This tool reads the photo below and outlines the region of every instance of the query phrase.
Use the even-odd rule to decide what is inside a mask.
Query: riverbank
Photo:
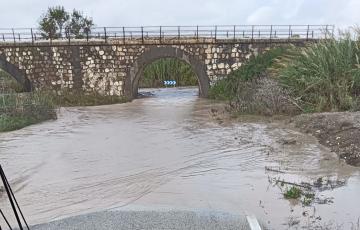
[[[326,113],[304,114],[290,118],[290,124],[304,132],[315,136],[321,144],[329,148],[334,152],[338,154],[340,158],[345,160],[348,164],[360,167],[360,112],[336,112],[332,113]]]

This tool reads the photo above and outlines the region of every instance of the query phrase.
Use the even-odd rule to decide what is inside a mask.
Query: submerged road
[[[233,218],[237,216],[242,220],[247,213],[254,214],[260,221],[273,229],[287,229],[292,224],[299,226],[324,225],[334,220],[348,230],[360,215],[359,204],[360,179],[359,170],[340,162],[336,155],[318,144],[315,139],[277,123],[270,123],[260,119],[241,122],[234,122],[221,117],[221,113],[216,114],[210,109],[219,106],[208,100],[197,97],[197,88],[170,88],[151,91],[155,96],[136,100],[131,103],[92,107],[63,108],[59,110],[59,120],[46,122],[8,133],[0,133],[0,160],[29,223],[33,225],[71,217],[62,221],[44,225],[38,229],[55,229],[48,226],[60,226],[64,230],[78,222],[89,228],[105,224],[111,226],[133,223],[150,227],[157,224],[165,229],[171,225],[175,229],[185,223],[202,224],[210,229],[214,222],[223,223],[224,229],[229,229],[244,222]],[[341,187],[316,191],[316,196],[322,199],[331,198],[332,203],[324,204],[315,203],[309,207],[303,207],[301,203],[284,200],[282,187],[273,183],[273,178],[298,183],[303,181],[311,183],[320,177],[339,180],[346,183]],[[5,196],[0,196],[0,205],[6,215],[10,216],[10,208]],[[232,219],[222,218],[208,213],[227,213]],[[278,172],[266,171],[265,167],[282,169]],[[117,212],[101,212],[115,209]],[[164,210],[174,211],[165,214]],[[5,226],[1,219],[0,226]],[[198,217],[198,213],[206,215]]]

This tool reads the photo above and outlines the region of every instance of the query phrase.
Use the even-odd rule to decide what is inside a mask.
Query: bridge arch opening
[[[178,48],[169,46],[170,47],[152,47],[148,49],[138,58],[136,60],[131,68],[128,76],[125,82],[125,95],[130,98],[137,98],[140,80],[144,77],[144,71],[147,66],[152,63],[160,59],[167,59],[169,58],[178,60],[188,64],[195,75],[197,79],[199,90],[199,97],[207,97],[210,86],[210,81],[206,73],[206,68],[205,64],[200,61],[196,56],[189,54]]]
[[[2,82],[6,80],[6,78],[11,78],[16,81],[19,86],[18,90],[28,92],[32,91],[32,85],[29,79],[19,70],[17,66],[14,65],[7,61],[5,57],[2,55],[0,55],[0,72],[1,76],[0,77],[0,81]]]

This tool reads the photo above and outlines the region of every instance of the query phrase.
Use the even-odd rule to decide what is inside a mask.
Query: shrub
[[[302,190],[294,186],[289,189],[288,188],[284,194],[284,197],[287,199],[296,199],[300,198],[302,194]]]
[[[224,100],[231,100],[237,97],[238,94],[241,93],[246,86],[247,83],[255,80],[264,75],[267,69],[272,65],[276,58],[285,52],[286,48],[281,47],[277,47],[267,51],[262,54],[252,57],[238,69],[232,72],[225,78],[218,81],[215,85],[211,87],[210,92],[210,98]]]
[[[360,53],[359,40],[353,40],[348,32],[336,39],[334,38],[322,41],[303,48],[298,48],[294,47],[278,60],[274,68],[278,74],[280,83],[290,92],[295,101],[304,111],[309,112],[334,111],[355,110],[359,109],[360,81],[360,66],[359,57]]]

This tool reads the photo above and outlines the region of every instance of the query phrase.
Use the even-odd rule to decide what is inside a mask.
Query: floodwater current
[[[0,133],[0,160],[29,224],[41,223],[76,215],[112,209],[127,210],[177,210],[216,211],[242,215],[252,214],[271,229],[296,229],[302,227],[330,226],[348,230],[357,222],[360,215],[360,170],[345,164],[327,149],[318,144],[314,138],[275,122],[266,122],[261,119],[241,122],[214,118],[212,108],[217,105],[209,100],[198,98],[196,88],[174,88],[170,89],[153,89],[154,96],[135,100],[131,103],[91,107],[61,108],[58,113],[58,120],[45,122],[12,132]],[[307,182],[311,183],[320,177],[338,181],[341,185],[315,191],[317,202],[305,207],[299,202],[284,199],[283,191],[288,184],[279,185],[273,181],[282,181],[294,183]],[[10,208],[4,193],[0,197],[0,206],[6,215],[11,216]],[[5,226],[2,219],[0,225]]]

